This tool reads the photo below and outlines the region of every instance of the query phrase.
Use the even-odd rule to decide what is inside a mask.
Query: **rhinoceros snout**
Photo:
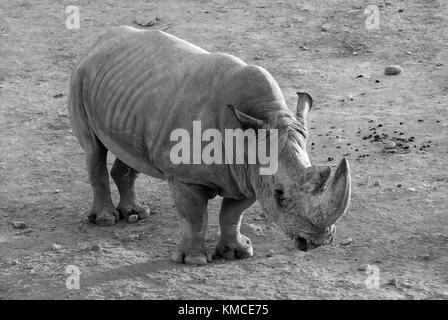
[[[317,237],[313,238],[312,240],[299,236],[295,239],[295,243],[297,248],[301,251],[307,252],[305,251],[311,250],[318,247],[322,245],[327,245],[332,243],[336,229],[334,225],[330,226],[332,227],[326,228],[326,229],[322,234]]]

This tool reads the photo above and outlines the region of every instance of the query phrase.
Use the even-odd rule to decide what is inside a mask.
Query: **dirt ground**
[[[181,3],[174,1],[29,1],[0,0],[0,299],[198,299],[448,299],[448,3],[442,0],[378,1],[329,0],[325,1],[189,1]],[[309,92],[316,103],[310,115],[308,153],[313,164],[335,164],[346,155],[352,171],[352,200],[348,212],[338,224],[338,232],[332,245],[300,253],[274,224],[264,219],[257,204],[246,212],[242,231],[253,240],[254,258],[236,261],[218,260],[202,268],[171,263],[168,258],[176,245],[178,234],[177,215],[165,182],[142,176],[138,181],[139,193],[155,214],[135,224],[120,223],[110,228],[92,226],[85,222],[92,198],[82,151],[69,126],[66,107],[70,72],[77,58],[108,28],[119,25],[135,25],[135,19],[156,23],[147,29],[161,29],[209,50],[230,53],[269,70],[281,87],[289,105],[295,105],[297,89]],[[218,241],[217,215],[221,199],[215,198],[210,204],[207,243],[212,249]],[[80,7],[80,30],[66,29],[66,7],[73,4]],[[379,29],[366,29],[364,10],[370,5],[377,5],[380,11]],[[80,289],[66,289],[66,268],[69,264],[80,268]],[[386,76],[383,69],[389,64],[398,64],[404,69],[400,75]],[[111,180],[115,203],[118,194]],[[19,220],[27,226],[14,225]]]

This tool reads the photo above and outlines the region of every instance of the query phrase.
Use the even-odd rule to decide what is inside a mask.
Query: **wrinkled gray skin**
[[[223,200],[219,218],[221,237],[215,253],[227,259],[252,257],[253,250],[249,239],[239,232],[243,212],[257,200],[268,217],[279,225],[302,251],[331,242],[335,231],[334,224],[346,211],[350,194],[350,174],[347,162],[343,159],[334,176],[330,180],[330,167],[317,167],[311,165],[306,152],[306,118],[313,101],[307,93],[300,93],[295,113],[289,109],[276,82],[266,70],[260,67],[247,65],[239,59],[227,54],[213,54],[161,31],[143,31],[129,27],[115,27],[100,38],[74,68],[70,81],[69,112],[72,128],[86,154],[87,169],[93,190],[94,198],[89,220],[100,225],[112,225],[122,218],[145,218],[150,210],[139,202],[134,186],[138,172],[168,181],[181,222],[181,239],[172,260],[189,264],[205,264],[211,261],[211,255],[206,252],[205,237],[207,222],[207,201],[217,195],[223,196]],[[173,164],[170,159],[170,150],[177,142],[170,142],[170,134],[174,129],[185,128],[191,133],[193,120],[201,120],[202,130],[213,128],[220,130],[242,128],[279,129],[279,166],[276,175],[260,176],[258,165],[224,164]],[[107,150],[117,156],[110,173],[119,190],[120,200],[117,208],[112,204],[106,160]]]

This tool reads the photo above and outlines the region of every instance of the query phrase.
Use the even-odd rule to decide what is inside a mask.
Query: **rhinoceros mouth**
[[[297,235],[294,239],[295,244],[298,249],[305,252],[312,249],[316,248],[322,245],[327,245],[332,243],[336,229],[334,225],[325,230],[322,234],[318,235],[303,237],[301,235]]]

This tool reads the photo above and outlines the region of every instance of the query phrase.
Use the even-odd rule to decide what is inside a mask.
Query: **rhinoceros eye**
[[[286,205],[285,204],[286,198],[282,189],[275,189],[274,192],[274,197],[278,204],[282,206]]]

